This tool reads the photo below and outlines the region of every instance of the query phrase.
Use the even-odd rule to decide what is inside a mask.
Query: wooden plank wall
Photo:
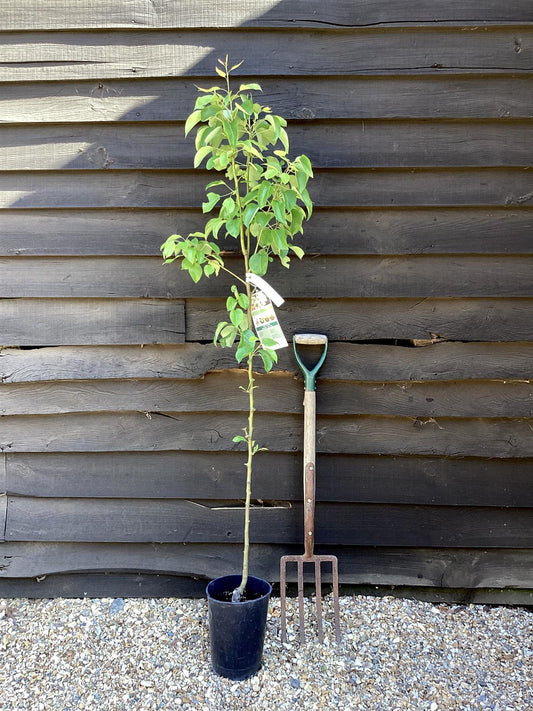
[[[343,583],[470,589],[476,600],[489,588],[505,589],[502,600],[533,587],[533,384],[533,241],[531,236],[533,195],[533,7],[530,1],[414,0],[407,2],[319,0],[189,0],[182,2],[1,0],[0,59],[0,535],[0,594],[182,594],[199,591],[205,578],[239,569],[244,459],[231,438],[243,426],[245,401],[231,355],[208,344],[223,307],[224,281],[193,284],[177,269],[162,266],[158,246],[173,231],[185,232],[203,224],[199,206],[207,175],[192,169],[193,148],[182,129],[196,94],[195,85],[210,85],[217,56],[245,61],[238,74],[263,84],[265,102],[289,118],[293,150],[307,152],[317,171],[311,189],[317,209],[304,238],[308,256],[288,272],[275,270],[270,281],[288,300],[278,314],[289,339],[295,331],[323,330],[332,343],[318,386],[318,492],[316,540],[320,550],[337,553]],[[275,582],[280,554],[301,549],[302,383],[288,350],[274,375],[259,378],[259,440],[271,450],[257,459],[252,529],[253,571]]]

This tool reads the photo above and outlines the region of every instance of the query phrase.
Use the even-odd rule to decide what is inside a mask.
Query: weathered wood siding
[[[477,589],[533,589],[533,220],[533,4],[528,0],[359,1],[275,0],[189,0],[185,2],[0,0],[0,493],[0,594],[198,594],[203,578],[238,570],[242,529],[243,457],[231,437],[243,427],[245,402],[232,354],[209,345],[228,285],[224,280],[193,284],[179,269],[162,265],[158,246],[172,231],[188,232],[204,222],[199,207],[207,174],[192,170],[193,145],[182,133],[199,85],[210,85],[218,56],[246,59],[238,74],[263,85],[265,101],[289,119],[293,151],[308,153],[317,171],[311,189],[317,210],[305,233],[306,258],[287,271],[274,269],[270,280],[288,301],[278,313],[286,334],[312,330],[327,332],[332,345],[318,385],[318,461],[317,546],[338,555],[342,583]],[[258,439],[271,450],[257,459],[252,529],[254,572],[276,581],[280,554],[301,551],[302,383],[287,349],[274,375],[259,378]],[[491,593],[471,592],[475,599],[491,600]]]

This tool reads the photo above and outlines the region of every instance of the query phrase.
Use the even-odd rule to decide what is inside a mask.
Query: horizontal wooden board
[[[533,553],[526,549],[484,549],[473,551],[458,549],[421,548],[417,549],[351,546],[331,547],[321,546],[316,552],[338,555],[339,561],[340,582],[354,584],[435,586],[440,588],[533,587]],[[188,575],[209,578],[239,572],[242,552],[239,544],[156,544],[40,543],[6,542],[2,547],[0,561],[0,580],[4,582],[18,578],[34,578],[62,573],[93,571],[108,572],[140,571],[174,575]],[[250,561],[253,574],[273,582],[279,580],[279,558],[286,553],[300,554],[299,546],[256,544],[251,547]],[[294,571],[291,565],[287,571],[289,580],[294,580]]]
[[[529,98],[533,90],[533,78],[527,75],[462,75],[451,76],[437,74],[432,76],[394,77],[381,76],[361,77],[349,75],[340,77],[331,76],[325,81],[320,77],[250,77],[251,81],[259,82],[262,88],[261,102],[288,119],[411,119],[452,118],[485,119],[532,118],[533,112]],[[196,85],[205,86],[208,80],[195,81],[186,77],[81,81],[70,80],[42,83],[5,83],[2,87],[2,123],[43,123],[181,121],[186,119],[197,96]]]
[[[415,348],[400,344],[396,345],[362,344],[329,342],[327,358],[319,373],[319,382],[326,379],[367,381],[380,383],[390,381],[445,381],[465,379],[518,380],[530,381],[533,343],[463,343],[441,342]],[[4,383],[27,383],[47,381],[109,380],[124,378],[135,379],[183,379],[200,378],[210,371],[231,369],[237,366],[232,349],[215,348],[212,344],[189,343],[176,346],[101,346],[37,348],[28,350],[0,348],[0,380]],[[278,350],[278,363],[274,370],[301,376],[291,349]]]
[[[171,2],[156,4],[147,0],[121,0],[110,7],[105,0],[93,0],[90,10],[71,0],[59,3],[48,0],[27,0],[17,5],[6,5],[2,30],[25,30],[71,28],[118,28],[229,27],[241,25],[255,27],[299,27],[303,26],[322,27],[336,26],[395,25],[458,23],[462,25],[497,23],[523,23],[533,20],[531,6],[524,0],[514,0],[503,5],[498,0],[484,1],[482,11],[475,0],[448,0],[437,7],[429,0],[420,0],[398,7],[383,0],[359,2],[356,6],[344,0],[329,0],[326,6],[317,0],[248,0],[245,6],[240,0],[227,0],[223,3],[210,0],[183,0],[177,5]]]
[[[496,170],[484,169],[447,169],[333,170],[317,171],[310,187],[311,196],[317,207],[397,207],[408,206],[433,207],[472,206],[513,207],[533,204],[533,171],[509,168]],[[0,173],[0,208],[87,207],[113,207],[154,208],[198,207],[205,199],[205,185],[211,178],[211,174],[200,171],[109,171],[17,172]]]
[[[533,340],[533,312],[531,299],[434,299],[422,297],[418,299],[400,299],[288,300],[278,311],[278,318],[286,334],[310,331],[324,333],[332,340],[420,339],[434,338],[435,334],[448,340],[471,341],[522,341]],[[218,322],[224,318],[224,303],[220,300],[204,299],[187,301],[187,341],[210,340]]]
[[[533,163],[533,126],[530,122],[500,121],[439,121],[380,121],[364,119],[355,121],[329,122],[323,121],[293,122],[288,128],[292,155],[306,154],[315,168],[410,167],[527,166]],[[195,153],[194,142],[191,137],[185,137],[183,123],[127,123],[116,125],[103,124],[47,126],[45,130],[40,126],[0,127],[0,162],[4,171],[76,169],[186,169],[192,167]]]
[[[10,495],[47,497],[92,498],[184,498],[198,500],[242,500],[244,492],[244,455],[240,452],[126,452],[89,452],[85,453],[10,453],[6,455],[7,482],[4,487]],[[533,507],[533,459],[456,459],[437,457],[411,457],[407,456],[319,454],[317,458],[317,501],[412,504]],[[272,504],[277,501],[296,501],[302,499],[302,462],[300,454],[265,452],[254,460],[252,497]]]
[[[247,383],[246,374],[244,370],[206,375],[203,380],[103,380],[17,384],[3,384],[0,415],[66,414],[80,412],[121,412],[136,411],[152,413],[161,412],[248,412],[248,397],[240,390]],[[318,414],[336,415],[367,414],[419,417],[533,417],[533,383],[529,381],[455,381],[439,383],[388,382],[372,383],[342,380],[332,381],[323,379],[320,384],[317,406]],[[255,384],[257,388],[256,407],[263,412],[294,413],[302,411],[302,386],[292,375],[256,376]]]
[[[215,61],[231,47],[233,60],[247,59],[235,75],[310,75],[375,74],[498,73],[530,70],[530,55],[533,30],[528,26],[520,28],[519,39],[514,28],[492,29],[475,25],[466,32],[460,27],[452,29],[419,28],[408,33],[403,28],[350,30],[335,28],[331,30],[304,30],[292,33],[288,43],[284,30],[226,30],[222,29],[161,31],[156,34],[137,30],[108,32],[32,32],[31,43],[25,33],[10,32],[0,54],[0,81],[8,82],[143,77],[163,77],[171,75],[214,76]]]
[[[345,256],[316,257],[292,260],[289,280],[285,268],[274,262],[269,269],[269,282],[287,298],[478,297],[533,297],[533,256],[424,256],[403,257]],[[0,298],[152,298],[223,297],[230,294],[230,285],[237,280],[222,273],[218,278],[205,279],[196,285],[179,264],[165,265],[161,257],[136,257],[22,258],[0,258]],[[227,257],[224,262],[233,273],[243,273],[243,259]]]
[[[66,345],[165,343],[182,343],[184,339],[184,302],[146,299],[133,300],[77,299],[0,299],[0,342],[6,345],[33,346]]]
[[[3,418],[0,447],[8,452],[146,451],[242,451],[242,445],[233,443],[233,437],[241,432],[246,423],[242,413],[116,413],[31,416],[12,416]],[[533,457],[533,429],[530,419],[516,418],[503,419],[363,416],[323,416],[317,419],[317,451],[323,453],[386,454],[464,457],[469,456],[507,458]],[[254,440],[273,451],[295,452],[302,450],[302,415],[261,414],[255,425]]]
[[[308,254],[386,254],[393,255],[416,254],[533,254],[531,227],[533,216],[530,208],[448,208],[437,207],[428,209],[316,209],[310,221],[306,222],[300,242]],[[160,256],[160,245],[167,236],[176,232],[185,235],[204,228],[207,218],[197,209],[135,209],[129,210],[105,209],[77,210],[63,209],[4,210],[1,215],[0,256],[68,256],[99,255]],[[221,240],[224,249],[235,249],[234,239]]]
[[[8,497],[6,533],[6,541],[105,542],[238,542],[242,539],[243,511],[241,507],[208,507],[195,502],[174,500],[48,499]],[[419,546],[430,547],[525,548],[533,546],[533,509],[490,508],[339,504],[317,504],[315,536],[316,544],[339,545]],[[289,507],[252,507],[250,514],[251,542],[262,543],[298,544],[302,537],[302,507],[296,504]]]

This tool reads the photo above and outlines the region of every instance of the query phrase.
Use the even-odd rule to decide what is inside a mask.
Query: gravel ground
[[[523,608],[446,605],[385,597],[341,596],[342,643],[336,646],[332,626],[331,598],[325,599],[326,643],[317,644],[313,623],[314,603],[307,601],[308,643],[301,648],[297,640],[295,599],[288,600],[289,638],[284,646],[279,639],[280,599],[271,599],[263,668],[250,680],[235,682],[218,677],[210,671],[208,653],[207,604],[202,600],[168,599],[0,600],[0,710],[73,711],[77,710],[114,711],[138,710],[229,711],[254,708],[259,711],[322,710],[394,711],[401,709],[434,711],[491,709],[495,711],[527,711],[533,708],[533,613]]]

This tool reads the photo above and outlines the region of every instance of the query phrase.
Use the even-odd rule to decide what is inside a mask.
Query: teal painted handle
[[[295,356],[304,376],[305,385],[305,389],[309,391],[315,391],[315,386],[316,376],[325,359],[328,346],[328,339],[326,335],[320,334],[312,334],[307,333],[303,334],[295,334],[293,337],[293,345]],[[323,345],[323,351],[316,365],[311,369],[306,368],[299,355],[297,345],[304,345]]]

